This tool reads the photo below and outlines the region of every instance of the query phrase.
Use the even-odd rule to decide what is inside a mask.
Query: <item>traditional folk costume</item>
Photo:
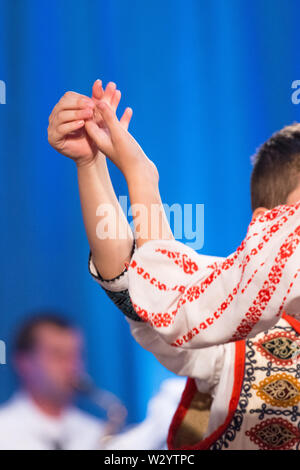
[[[225,259],[201,255],[176,240],[153,240],[134,250],[128,269],[112,281],[102,279],[96,269],[90,255],[90,272],[120,309],[125,313],[133,335],[140,345],[154,354],[161,363],[176,374],[188,377],[187,384],[169,430],[168,443],[170,449],[298,449],[300,445],[300,260],[300,201],[296,204],[278,206],[251,222],[244,240],[234,253]]]

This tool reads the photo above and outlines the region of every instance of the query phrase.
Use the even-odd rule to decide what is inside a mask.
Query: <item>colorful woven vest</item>
[[[168,441],[168,449],[185,450],[260,450],[300,450],[300,322],[284,314],[278,323],[267,332],[258,334],[255,338],[235,343],[235,356],[234,385],[227,417],[224,423],[212,434],[204,439],[202,437],[208,424],[211,402],[210,396],[198,392],[194,379],[189,378],[177,410],[174,416],[169,430]]]

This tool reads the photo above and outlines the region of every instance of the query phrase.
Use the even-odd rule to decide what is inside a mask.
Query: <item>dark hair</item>
[[[34,348],[36,344],[36,332],[39,327],[47,325],[54,326],[60,329],[65,330],[75,330],[75,327],[70,321],[56,313],[48,312],[44,312],[42,313],[37,313],[30,317],[23,323],[19,329],[15,338],[14,347],[15,353],[19,354],[31,352]]]
[[[258,207],[263,207],[270,209],[278,205],[286,204],[288,197],[297,187],[300,182],[300,123],[295,123],[285,127],[271,136],[258,150],[258,152],[252,157],[253,169],[251,177],[251,200],[252,212]]]

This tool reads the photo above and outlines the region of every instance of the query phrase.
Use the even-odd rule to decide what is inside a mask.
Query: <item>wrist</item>
[[[82,168],[87,168],[95,166],[98,160],[104,159],[106,158],[104,154],[101,153],[103,152],[98,151],[96,154],[88,158],[86,157],[78,157],[75,159],[73,159],[76,165],[77,169]]]
[[[159,178],[159,174],[156,165],[149,159],[144,155],[144,159],[138,159],[135,164],[129,167],[123,172],[128,186],[137,184],[138,181],[142,181],[146,180],[154,184],[158,184]]]

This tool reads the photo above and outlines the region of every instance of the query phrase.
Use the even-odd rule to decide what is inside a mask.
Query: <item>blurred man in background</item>
[[[171,378],[162,383],[159,391],[149,402],[145,420],[137,425],[127,427],[122,434],[116,434],[121,430],[127,413],[125,408],[112,393],[96,388],[85,372],[82,355],[83,343],[82,334],[70,323],[61,317],[53,314],[43,314],[32,317],[22,325],[15,339],[14,363],[20,382],[20,389],[11,400],[0,408],[0,450],[76,450],[117,449],[165,449],[167,432],[173,414],[180,399],[186,380],[181,378]],[[87,394],[94,403],[107,412],[108,420],[104,422],[83,412],[73,405],[76,392]]]
[[[49,314],[36,316],[27,321],[21,328],[15,341],[14,362],[17,373],[20,379],[21,388],[11,400],[0,408],[0,449],[11,450],[29,449],[33,450],[90,449],[101,449],[101,442],[106,432],[106,423],[91,416],[75,407],[72,403],[74,399],[76,386],[80,382],[84,369],[82,354],[83,340],[81,333],[65,320],[58,316]]]

